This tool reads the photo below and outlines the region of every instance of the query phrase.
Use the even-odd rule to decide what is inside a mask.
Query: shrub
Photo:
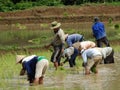
[[[109,18],[109,24],[112,24],[113,19],[111,18]]]
[[[13,9],[14,4],[9,0],[0,0],[0,11],[3,12],[12,11]]]
[[[115,24],[114,27],[115,29],[119,29],[119,24]]]
[[[14,7],[15,10],[22,10],[32,7],[32,3],[28,2],[20,2],[22,3],[17,3]]]
[[[44,6],[42,5],[47,6],[56,6],[61,4],[61,1],[59,0],[37,0],[36,5],[37,6]]]

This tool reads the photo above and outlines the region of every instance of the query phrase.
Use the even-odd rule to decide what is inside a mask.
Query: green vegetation
[[[118,0],[0,0],[0,12],[5,12],[9,11],[22,10],[38,6],[54,6],[69,5],[81,5],[84,4],[82,5],[93,3],[93,5],[94,5],[98,4],[103,3],[107,5],[115,5],[120,6],[120,1]]]
[[[83,67],[81,66],[82,64],[82,60],[80,56],[77,57],[76,62],[77,63],[76,67],[72,68],[73,69],[69,68],[69,63],[64,64],[64,66],[60,66],[57,71],[54,70],[53,63],[50,62],[50,59],[52,52],[52,48],[51,48],[48,50],[40,47],[42,47],[46,44],[50,43],[50,42],[53,37],[53,32],[50,30],[27,30],[27,26],[17,23],[18,24],[13,24],[12,26],[17,28],[17,30],[14,30],[0,31],[0,42],[1,40],[0,47],[1,51],[0,56],[1,56],[0,61],[0,67],[1,65],[0,72],[0,79],[2,83],[0,83],[0,89],[3,89],[16,90],[16,86],[18,90],[23,90],[27,89],[34,90],[63,90],[64,88],[63,84],[61,87],[61,82],[62,82],[70,75],[75,75],[74,77],[80,73],[82,73]],[[34,54],[44,56],[46,56],[50,63],[48,71],[46,73],[46,77],[45,77],[47,81],[44,82],[48,82],[45,84],[47,87],[37,86],[39,87],[29,87],[26,76],[21,77],[20,75],[19,77],[19,72],[21,68],[21,66],[20,64],[16,65],[16,55],[18,54],[22,54],[29,55]],[[114,49],[115,53],[120,52],[119,39],[120,41],[120,28],[115,28],[116,25],[118,25],[120,24],[116,22],[116,23],[112,21],[111,23],[111,21],[105,24],[108,37],[108,38],[110,41],[111,45]],[[81,24],[82,28],[74,29],[64,29],[65,33],[71,34],[74,33],[78,33],[83,34],[86,40],[90,40],[94,41],[94,39],[92,35],[92,33],[88,23],[84,23],[84,28]],[[52,82],[51,81],[57,81],[56,84],[59,80],[60,87],[59,88],[47,86],[47,84],[51,82],[49,85],[53,86]],[[48,24],[40,24],[41,27],[48,27]],[[72,90],[78,90],[79,88],[80,87],[76,88]],[[10,52],[4,52],[5,49],[6,51],[10,50]],[[73,25],[73,28],[77,26]],[[33,49],[35,50],[31,50],[31,48],[35,48]],[[63,59],[63,57],[61,61],[65,60]],[[35,49],[36,47],[37,49],[36,51]],[[26,28],[22,28],[25,27],[26,27]],[[2,51],[3,49],[3,53]],[[78,23],[77,24],[78,26]],[[89,27],[86,27],[87,26]]]
[[[30,55],[30,54],[24,52],[4,53],[0,55],[1,56],[0,61],[0,79],[2,83],[0,83],[0,89],[8,89],[9,87],[9,90],[16,90],[16,87],[19,90],[27,90],[25,89],[36,90],[63,90],[64,86],[61,86],[60,82],[65,80],[66,76],[72,74],[70,75],[75,75],[74,78],[75,76],[80,74],[79,72],[83,73],[82,72],[83,68],[82,68],[81,64],[82,66],[82,61],[81,57],[78,56],[76,60],[76,65],[77,63],[76,67],[72,68],[69,68],[69,64],[68,63],[64,64],[64,66],[59,67],[57,71],[55,71],[53,65],[50,61],[50,57],[52,53],[48,50],[39,50],[39,49],[35,52],[31,52],[31,54],[41,55],[46,56],[49,61],[49,68],[46,73],[46,77],[45,75],[46,81],[44,82],[47,82],[45,88],[41,86],[31,87],[29,87],[29,85],[27,81],[27,77],[26,75],[24,76],[19,76],[19,71],[20,73],[21,66],[20,64],[16,64],[16,56],[17,54],[21,54]],[[49,83],[49,85],[53,85],[52,82],[50,82],[49,81],[50,78],[50,81],[57,81],[56,84],[59,83],[61,87],[58,89],[53,86],[53,87],[48,86],[47,85],[47,83]],[[120,52],[120,46],[118,45],[117,45],[113,46],[113,47],[115,51],[115,53]],[[77,90],[75,89],[74,89],[72,90]],[[64,60],[63,58],[62,60]],[[46,87],[47,86],[47,87],[47,89]]]
[[[25,50],[32,48],[32,49],[35,48],[41,48],[45,46],[46,44],[50,43],[50,42],[53,38],[54,33],[50,30],[27,30],[27,27],[24,25],[22,25],[18,23],[14,25],[11,25],[17,28],[17,30],[9,30],[5,31],[1,30],[0,33],[0,42],[1,40],[0,46],[0,50],[18,50],[23,49],[21,50],[27,49]],[[118,23],[114,23],[110,21],[110,23],[109,21],[107,25],[106,23],[106,30],[109,41],[113,44],[114,44],[114,41],[120,40],[120,30],[119,25]],[[78,33],[84,35],[85,39],[86,40],[90,40],[94,41],[94,37],[92,36],[92,32],[91,28],[86,28],[85,24],[84,22],[83,26],[79,24],[76,24],[82,26],[82,28],[74,29],[71,28],[70,30],[69,28],[65,29],[63,28],[65,32],[66,33],[70,34],[74,33]],[[48,27],[48,25],[46,24],[40,24],[41,27]],[[77,27],[77,26],[73,24],[73,28]],[[86,24],[90,25],[88,23]],[[89,27],[91,26],[87,26]]]
[[[28,87],[29,85],[27,81],[27,77],[26,75],[24,76],[19,76],[19,73],[21,69],[21,65],[20,64],[16,64],[16,55],[19,54],[31,55],[23,52],[19,52],[13,53],[9,52],[11,53],[1,54],[0,63],[1,68],[0,69],[0,79],[2,83],[0,83],[0,90],[1,88],[3,89],[7,89],[9,86],[9,90],[17,90],[14,88],[18,88],[16,89],[21,90],[25,88],[30,88],[30,90],[37,88],[38,87]],[[63,66],[59,67],[59,68],[56,72],[54,69],[53,65],[50,61],[51,52],[46,50],[47,51],[39,50],[35,52],[30,53],[33,54],[44,56],[46,56],[50,63],[49,64],[49,69],[46,73],[46,77],[49,78],[53,79],[56,78],[57,80],[58,81],[63,80],[66,76],[68,74],[72,74],[80,71],[81,70],[82,70],[81,64],[82,60],[80,60],[79,56],[76,61],[77,62],[77,66],[73,69],[75,70],[70,71],[72,70],[70,68],[67,68],[63,67],[67,65],[69,67],[69,64],[67,63]],[[54,88],[53,89],[47,88],[49,89],[44,89],[46,90],[59,90]],[[39,89],[42,90],[43,90],[43,89]],[[41,88],[43,88],[42,86]],[[37,90],[39,90],[38,88]]]

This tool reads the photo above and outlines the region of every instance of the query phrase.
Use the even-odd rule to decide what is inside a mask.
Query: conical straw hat
[[[26,55],[16,55],[16,63],[19,63],[22,59],[26,57]]]

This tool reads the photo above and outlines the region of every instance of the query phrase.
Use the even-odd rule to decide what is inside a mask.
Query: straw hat
[[[16,63],[19,63],[22,59],[26,57],[26,55],[17,55],[16,58]]]
[[[56,22],[58,21],[53,21],[51,24],[51,29],[55,29],[60,27],[61,25],[61,23]]]

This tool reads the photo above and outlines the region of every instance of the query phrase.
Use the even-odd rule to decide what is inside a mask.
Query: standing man
[[[69,34],[71,35],[66,34],[65,36],[65,40],[68,46],[69,47],[73,46],[74,43],[83,41],[84,39],[83,35],[77,34]]]
[[[55,35],[54,38],[50,44],[45,47],[47,48],[51,46],[53,46],[54,51],[51,57],[51,62],[55,63],[54,64],[55,69],[56,67],[56,71],[57,69],[60,64],[61,55],[64,50],[65,39],[65,35],[63,30],[60,28],[61,24],[62,23],[58,23],[59,22],[55,21],[51,23],[51,28],[54,32]]]
[[[95,17],[94,19],[94,23],[92,27],[93,36],[94,36],[97,42],[97,46],[100,47],[102,47],[102,41],[107,47],[110,46],[109,42],[106,35],[104,24],[101,22],[100,22],[98,17]]]
[[[49,65],[49,63],[47,59],[43,56],[30,55],[30,56],[21,55],[17,55],[16,58],[16,62],[22,64],[22,68],[20,72],[20,75],[24,75],[26,70],[27,72],[28,80],[30,84],[30,85],[34,85],[43,84],[43,79],[46,71]]]

